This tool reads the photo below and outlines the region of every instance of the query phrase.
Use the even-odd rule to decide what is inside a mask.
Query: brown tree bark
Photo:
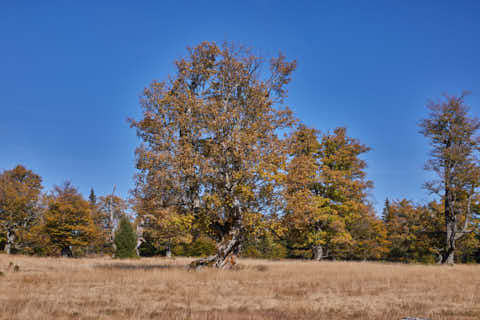
[[[453,217],[447,213],[445,218],[446,230],[446,237],[445,248],[442,259],[442,264],[449,264],[454,265],[454,257],[456,245],[456,228],[457,224],[455,220],[456,220],[454,215]],[[450,209],[446,205],[446,210]]]
[[[221,269],[227,269],[232,267],[236,262],[234,256],[238,255],[242,245],[244,233],[242,225],[240,216],[236,214],[236,219],[229,231],[223,238],[223,239],[217,246],[217,253],[211,256],[193,261],[190,265],[190,268],[193,269],[198,270],[205,266],[209,266]]]

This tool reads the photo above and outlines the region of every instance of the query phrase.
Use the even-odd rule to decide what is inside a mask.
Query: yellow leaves
[[[37,204],[41,190],[41,177],[31,171],[20,165],[19,165],[11,170],[7,170],[0,174],[0,210],[2,213],[0,220],[7,219],[11,223],[15,223],[22,225],[24,221],[34,210]]]
[[[254,199],[255,195],[252,190],[252,187],[248,185],[237,185],[235,188],[234,192],[239,198],[244,200],[247,201],[253,199]]]
[[[290,139],[290,151],[292,156],[287,167],[287,173],[285,181],[285,199],[287,203],[287,213],[283,219],[292,238],[291,241],[302,244],[307,247],[321,245],[328,249],[330,253],[339,255],[346,250],[346,246],[351,246],[355,244],[357,235],[352,233],[357,231],[351,226],[362,217],[362,212],[367,212],[365,190],[369,188],[371,183],[363,180],[365,164],[358,156],[369,149],[360,144],[357,140],[347,137],[345,128],[336,128],[333,134],[323,135],[320,143],[317,138],[318,131],[300,126]]]
[[[245,211],[247,212],[244,212],[242,221],[245,228],[247,228],[251,234],[255,234],[256,233],[261,234],[265,232],[267,225],[268,227],[268,223],[264,218],[264,217],[261,213],[255,212]]]
[[[92,220],[91,209],[89,202],[85,200],[71,184],[68,182],[61,187],[55,187],[55,192],[47,198],[48,205],[43,215],[44,221],[43,229],[45,233],[49,238],[51,243],[60,249],[69,246],[85,246],[89,243],[94,240],[94,236],[97,230]]]

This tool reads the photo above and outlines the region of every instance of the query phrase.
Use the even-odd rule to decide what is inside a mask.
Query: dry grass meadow
[[[146,258],[135,260],[120,261],[104,258],[65,259],[59,258],[37,258],[21,256],[7,256],[0,253],[0,270],[4,272],[0,277],[0,319],[230,319],[400,319],[407,316],[428,318],[433,320],[450,319],[480,319],[480,266],[470,265],[458,265],[453,267],[350,262],[325,262],[240,260],[241,271],[205,269],[197,272],[186,271],[185,265],[191,260],[186,259]],[[6,270],[11,261],[21,269],[17,272]]]

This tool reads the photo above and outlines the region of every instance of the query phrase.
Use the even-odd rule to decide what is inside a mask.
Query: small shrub
[[[136,251],[137,237],[132,225],[125,214],[120,220],[119,228],[115,233],[115,244],[116,246],[115,257],[120,259],[127,258],[133,258],[137,257]]]
[[[205,237],[200,237],[190,245],[188,246],[187,247],[188,256],[207,256],[212,255],[216,253],[216,245],[215,241],[209,238]]]
[[[243,257],[253,258],[268,259],[283,259],[287,257],[287,249],[280,243],[274,240],[273,236],[269,234],[265,234],[257,239],[249,239],[246,243],[241,253]]]
[[[216,244],[214,240],[210,238],[206,237],[200,237],[191,243],[184,243],[175,245],[172,249],[173,255],[178,256],[187,256],[194,257],[207,256],[212,255],[216,253]]]
[[[152,242],[148,241],[144,241],[139,247],[139,255],[143,257],[152,257],[158,254],[158,250],[157,249]]]

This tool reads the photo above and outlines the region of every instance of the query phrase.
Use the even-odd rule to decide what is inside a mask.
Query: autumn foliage
[[[98,196],[91,190],[88,200],[69,182],[42,193],[41,177],[20,165],[0,173],[0,244],[7,253],[75,256],[93,254],[103,254],[133,257],[138,253],[144,255],[172,254],[204,257],[193,262],[192,267],[211,266],[224,267],[238,255],[257,258],[298,258],[318,260],[384,260],[398,262],[447,263],[480,261],[479,215],[480,209],[479,120],[470,116],[463,96],[448,96],[427,105],[431,113],[420,122],[420,131],[431,144],[431,153],[425,169],[433,172],[435,179],[425,182],[425,188],[433,194],[428,203],[416,203],[408,199],[386,199],[383,214],[375,212],[369,193],[375,185],[367,177],[365,156],[371,149],[350,134],[346,127],[313,129],[296,118],[286,104],[289,84],[296,66],[296,60],[289,60],[281,53],[269,59],[257,55],[249,48],[229,43],[204,42],[187,50],[186,56],[175,61],[175,72],[165,81],[154,81],[144,89],[140,97],[141,117],[128,120],[141,142],[136,151],[136,167],[135,184],[130,199],[123,199],[113,194]]]

